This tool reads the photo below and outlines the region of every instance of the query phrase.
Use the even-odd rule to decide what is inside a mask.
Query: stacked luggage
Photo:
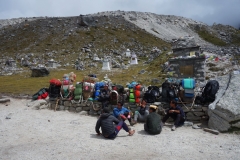
[[[142,100],[144,96],[144,87],[142,85],[138,84],[134,87],[134,91],[135,103],[140,103]]]
[[[195,91],[194,93],[195,85],[195,80],[191,78],[187,78],[189,79],[184,79],[182,80],[182,84],[181,84],[184,90],[184,94],[183,101],[188,102],[192,102],[195,96]]]
[[[60,92],[62,84],[62,82],[58,79],[51,79],[50,81],[50,85],[48,90],[49,92],[49,96],[50,100],[52,100],[56,99],[60,97]]]
[[[133,81],[134,82],[132,82],[128,85],[129,91],[129,102],[131,103],[135,103],[135,99],[134,88],[138,83]]]
[[[98,80],[96,77],[85,76],[83,80],[83,90],[82,92],[83,96],[83,100],[87,100],[93,96],[93,95],[95,84]]]
[[[188,79],[183,79],[182,82],[182,86],[184,90],[184,96],[188,98],[192,98],[196,95],[194,95],[195,81],[195,80],[190,78]]]

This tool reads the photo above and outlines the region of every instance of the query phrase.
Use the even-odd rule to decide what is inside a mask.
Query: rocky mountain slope
[[[127,64],[128,59],[123,58],[127,49],[129,49],[148,64],[164,53],[171,51],[171,43],[176,39],[186,36],[193,36],[198,44],[206,51],[218,54],[232,54],[240,56],[240,31],[230,26],[218,25],[209,26],[203,23],[182,17],[169,15],[159,15],[152,13],[141,12],[109,11],[86,15],[81,15],[73,17],[42,17],[20,18],[5,20],[0,20],[0,51],[1,55],[0,60],[1,70],[7,59],[12,58],[19,62],[22,58],[27,59],[31,64],[35,65],[41,63],[46,63],[47,60],[54,59],[63,66],[71,65],[78,59],[85,63],[86,68],[91,67],[98,67],[92,62],[95,55],[101,59],[107,55],[113,57],[115,64],[118,68],[122,64]],[[158,67],[167,60],[165,58],[154,67]]]

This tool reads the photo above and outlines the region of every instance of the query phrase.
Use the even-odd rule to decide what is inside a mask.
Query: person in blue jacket
[[[124,107],[123,108],[123,104],[122,102],[118,102],[117,105],[117,107],[113,109],[113,115],[120,120],[126,121],[124,120],[128,119],[128,120],[131,125],[133,125],[132,121],[131,112],[131,111]]]
[[[178,105],[177,106],[177,101],[173,100],[170,103],[170,107],[165,116],[166,117],[163,117],[162,121],[163,125],[164,125],[168,118],[171,117],[174,121],[174,125],[173,125],[171,130],[174,131],[176,130],[176,128],[183,125],[185,120],[185,114],[182,108]]]

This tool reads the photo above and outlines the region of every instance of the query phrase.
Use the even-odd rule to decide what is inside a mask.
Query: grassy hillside
[[[118,84],[125,86],[127,82],[136,81],[142,84],[147,85],[152,84],[151,79],[156,78],[163,82],[164,77],[166,76],[162,75],[160,65],[165,62],[168,57],[167,57],[165,53],[156,58],[150,65],[143,64],[144,59],[140,60],[138,65],[133,65],[127,70],[118,69],[114,69],[111,71],[102,71],[100,66],[97,70],[97,68],[89,70],[83,71],[78,71],[72,68],[60,69],[51,70],[49,76],[36,78],[37,77],[31,77],[31,70],[27,69],[22,73],[17,74],[9,76],[1,76],[0,81],[1,86],[5,86],[1,88],[1,93],[10,94],[27,94],[31,95],[38,91],[41,88],[49,86],[49,80],[53,78],[62,79],[63,74],[73,72],[77,75],[76,82],[82,81],[84,76],[92,73],[96,74],[100,81],[104,79],[102,78],[107,74],[110,79],[111,79],[113,83]],[[147,72],[143,74],[138,74],[141,69],[145,69]],[[153,84],[160,86],[161,83],[157,84]]]
[[[80,17],[56,18],[38,19],[34,21],[26,21],[20,24],[6,26],[0,30],[0,48],[1,58],[7,57],[11,57],[15,59],[20,56],[23,57],[27,54],[33,53],[33,56],[28,60],[31,61],[37,57],[46,61],[52,58],[59,62],[73,64],[81,52],[83,47],[89,47],[91,50],[90,55],[97,54],[101,57],[114,51],[118,52],[118,54],[124,53],[127,48],[137,53],[139,52],[144,53],[140,58],[139,65],[131,66],[128,70],[114,69],[110,72],[103,72],[101,69],[103,64],[99,63],[97,68],[86,68],[86,71],[78,71],[71,67],[73,66],[64,67],[50,71],[50,75],[47,77],[35,78],[31,77],[31,70],[25,67],[23,72],[9,76],[1,76],[0,81],[1,87],[1,93],[16,94],[33,94],[43,87],[49,87],[49,80],[53,78],[61,79],[63,74],[73,72],[77,73],[77,81],[82,81],[83,76],[93,73],[97,74],[98,77],[101,81],[107,73],[112,82],[115,83],[125,85],[126,83],[134,80],[146,85],[151,83],[151,78],[157,78],[161,80],[163,78],[160,71],[160,65],[165,62],[167,58],[165,53],[156,58],[151,64],[143,64],[143,63],[151,53],[152,48],[156,47],[162,50],[170,50],[170,44],[150,34],[144,30],[137,27],[133,24],[128,22],[122,17],[103,17],[92,17],[92,21],[88,21],[88,26],[79,25]],[[81,61],[90,62],[91,60],[85,58],[86,53],[82,53]],[[143,69],[144,69],[148,72],[144,74],[138,74],[138,72]],[[49,57],[47,53],[51,52],[54,51],[53,57]],[[125,58],[125,63],[128,63]]]
[[[217,36],[212,33],[211,33],[204,29],[200,29],[202,30],[198,30],[197,33],[198,33],[200,37],[206,41],[218,46],[226,46],[227,44],[223,41],[217,37]]]

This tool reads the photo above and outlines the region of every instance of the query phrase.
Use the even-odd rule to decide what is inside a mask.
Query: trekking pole
[[[58,98],[56,101],[56,103],[54,111],[55,112],[57,108],[58,104],[58,103],[60,99]]]

